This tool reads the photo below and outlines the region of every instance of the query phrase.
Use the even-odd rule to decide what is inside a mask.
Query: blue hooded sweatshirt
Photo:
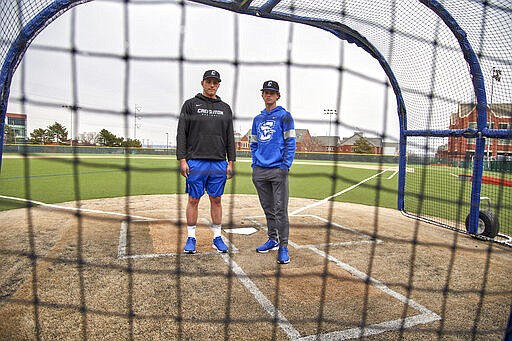
[[[293,118],[290,113],[280,106],[277,107],[268,112],[264,109],[261,113],[254,118],[252,127],[250,143],[252,158],[252,167],[273,168],[277,168],[289,170],[293,161],[296,149],[296,137]]]

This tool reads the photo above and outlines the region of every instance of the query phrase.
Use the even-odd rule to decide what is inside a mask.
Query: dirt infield
[[[0,340],[32,340],[38,334],[41,340],[72,340],[85,338],[95,340],[208,340],[229,339],[242,340],[297,339],[310,340],[320,333],[327,339],[358,338],[362,324],[369,339],[438,339],[469,339],[473,330],[479,340],[502,340],[512,304],[512,249],[478,240],[452,231],[412,220],[393,210],[343,203],[330,202],[315,206],[316,200],[290,198],[290,211],[298,214],[291,216],[290,265],[277,265],[275,251],[260,255],[253,250],[266,239],[266,230],[257,198],[249,195],[224,196],[224,236],[231,253],[219,254],[212,249],[207,200],[201,202],[197,254],[188,256],[182,253],[187,227],[176,222],[184,219],[185,197],[174,195],[154,195],[84,201],[79,216],[74,210],[52,207],[13,210],[0,213]],[[76,203],[66,203],[58,206],[73,208]],[[244,234],[252,227],[254,233]],[[128,224],[125,214],[131,215]]]

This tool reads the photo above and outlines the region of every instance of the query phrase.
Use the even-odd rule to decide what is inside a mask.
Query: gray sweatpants
[[[287,246],[288,242],[289,232],[288,203],[289,196],[288,175],[288,171],[277,168],[266,168],[254,167],[252,175],[252,179],[258,194],[260,203],[264,211],[267,221],[268,237],[273,240],[278,242],[283,246]]]

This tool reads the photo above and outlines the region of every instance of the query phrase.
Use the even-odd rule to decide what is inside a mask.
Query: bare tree
[[[78,139],[82,144],[87,145],[95,145],[98,135],[98,133],[94,132],[83,132],[78,135]]]

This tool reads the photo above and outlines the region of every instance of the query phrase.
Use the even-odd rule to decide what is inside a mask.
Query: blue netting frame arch
[[[467,29],[461,26],[452,12],[456,7],[453,2],[447,1],[442,3],[432,0],[424,0],[407,4],[428,10],[441,21],[457,43],[469,70],[466,77],[470,80],[478,117],[477,126],[471,129],[441,129],[432,125],[422,126],[407,123],[411,110],[403,94],[399,71],[398,76],[391,62],[393,54],[382,52],[383,47],[378,45],[364,28],[368,27],[380,29],[380,23],[368,21],[345,19],[335,20],[342,15],[344,19],[352,2],[306,1],[264,0],[222,1],[203,0],[194,2],[221,8],[238,13],[270,19],[284,20],[313,26],[332,33],[341,39],[354,44],[363,49],[379,62],[395,95],[400,128],[400,153],[398,199],[398,210],[408,211],[404,202],[406,183],[406,176],[408,141],[411,137],[455,137],[474,138],[476,142],[474,151],[472,177],[477,180],[482,178],[486,138],[512,138],[512,130],[487,128],[487,107],[488,109],[486,78],[481,64],[486,54],[474,51],[474,44],[470,41]],[[18,27],[17,34],[12,37],[3,37],[0,78],[1,89],[0,98],[0,146],[3,146],[6,109],[12,77],[25,52],[37,34],[63,13],[76,6],[92,0],[42,0],[30,6],[28,1],[13,0],[6,3],[2,11],[2,21],[10,16],[16,18]],[[475,234],[478,221],[478,213],[480,205],[481,181],[473,181],[471,187],[469,231]],[[502,11],[505,17],[510,17],[512,10],[499,2],[475,2],[474,4],[481,7],[482,12],[492,11]],[[395,2],[381,1],[388,4],[388,8],[383,9],[394,15],[399,11],[398,6],[404,6]],[[510,68],[510,60],[497,56],[487,56],[489,60],[498,61]],[[29,7],[33,11],[34,7],[40,10],[34,14],[27,11]],[[396,31],[392,24],[389,32],[392,37]],[[324,6],[324,11],[319,10],[324,4],[330,4],[333,9]],[[438,41],[434,39],[433,45],[437,46]],[[433,92],[424,97],[434,96]],[[371,9],[372,4],[367,6]]]

